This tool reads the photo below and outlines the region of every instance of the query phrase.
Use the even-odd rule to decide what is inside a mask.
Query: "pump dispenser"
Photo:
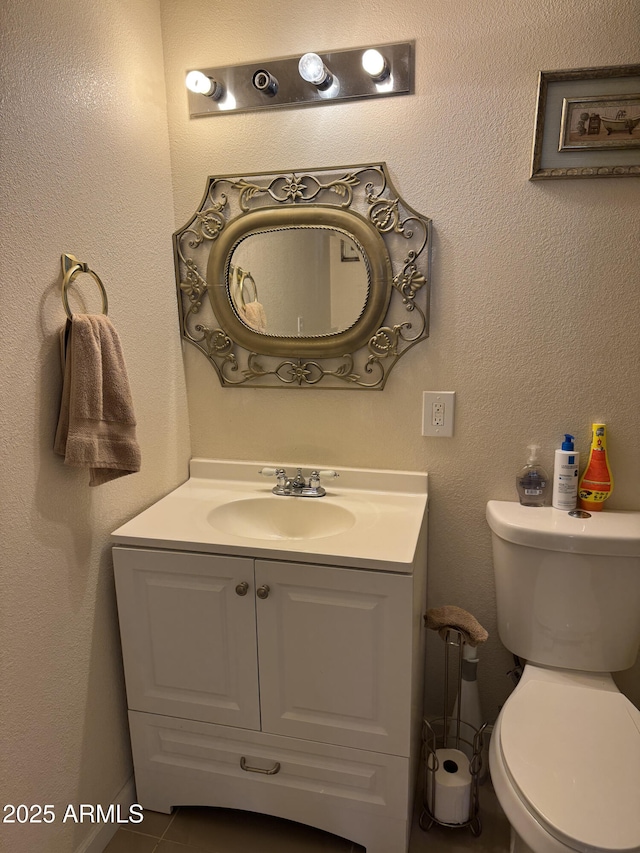
[[[571,511],[575,509],[577,504],[579,466],[579,455],[574,449],[573,436],[565,433],[565,439],[562,443],[561,448],[555,451],[553,483],[552,506],[560,510]]]
[[[540,446],[533,444],[528,446],[530,454],[527,463],[516,476],[516,485],[521,505],[531,507],[541,507],[545,505],[549,489],[549,477],[537,460],[537,456]]]

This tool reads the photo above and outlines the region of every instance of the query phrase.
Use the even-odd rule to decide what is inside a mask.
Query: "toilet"
[[[498,629],[502,643],[525,664],[522,676],[501,710],[493,730],[489,752],[491,776],[495,792],[511,826],[511,853],[640,853],[640,712],[618,689],[610,673],[634,666],[640,645],[640,512],[569,513],[549,507],[531,508],[512,502],[488,501],[486,515],[491,530],[497,602]]]

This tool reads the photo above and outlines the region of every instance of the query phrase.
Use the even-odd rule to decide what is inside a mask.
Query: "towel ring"
[[[97,285],[100,290],[102,301],[102,314],[108,315],[108,299],[106,291],[100,278],[94,271],[89,268],[87,264],[79,261],[73,255],[63,254],[61,259],[63,272],[62,293],[62,299],[64,310],[70,321],[73,317],[68,300],[67,288],[74,280],[79,273],[86,273],[92,276]]]
[[[254,279],[250,272],[245,271],[238,267],[237,269],[239,289],[242,303],[245,307],[247,303],[245,296],[245,285],[250,283],[253,289],[253,299],[248,300],[251,302],[258,302],[257,287]]]

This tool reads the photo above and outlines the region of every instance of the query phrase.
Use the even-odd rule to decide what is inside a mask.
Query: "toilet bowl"
[[[640,512],[609,512],[577,517],[552,508],[527,508],[511,502],[489,501],[486,516],[491,529],[499,635],[506,648],[527,662],[519,683],[503,707],[494,726],[489,753],[491,777],[499,801],[511,825],[511,853],[640,853],[640,711],[618,689],[610,673],[633,666],[640,647]]]
[[[614,853],[640,853],[640,713],[624,695],[619,692],[610,675],[548,669],[528,664],[518,685],[505,704],[493,729],[490,748],[490,770],[495,792],[512,827],[511,853]]]

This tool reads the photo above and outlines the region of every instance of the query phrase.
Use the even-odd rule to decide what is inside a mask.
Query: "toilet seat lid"
[[[500,746],[508,773],[522,800],[548,832],[569,847],[584,853],[596,851],[640,852],[640,713],[624,695],[616,691],[545,681],[532,680],[520,687],[505,705],[501,716]]]

